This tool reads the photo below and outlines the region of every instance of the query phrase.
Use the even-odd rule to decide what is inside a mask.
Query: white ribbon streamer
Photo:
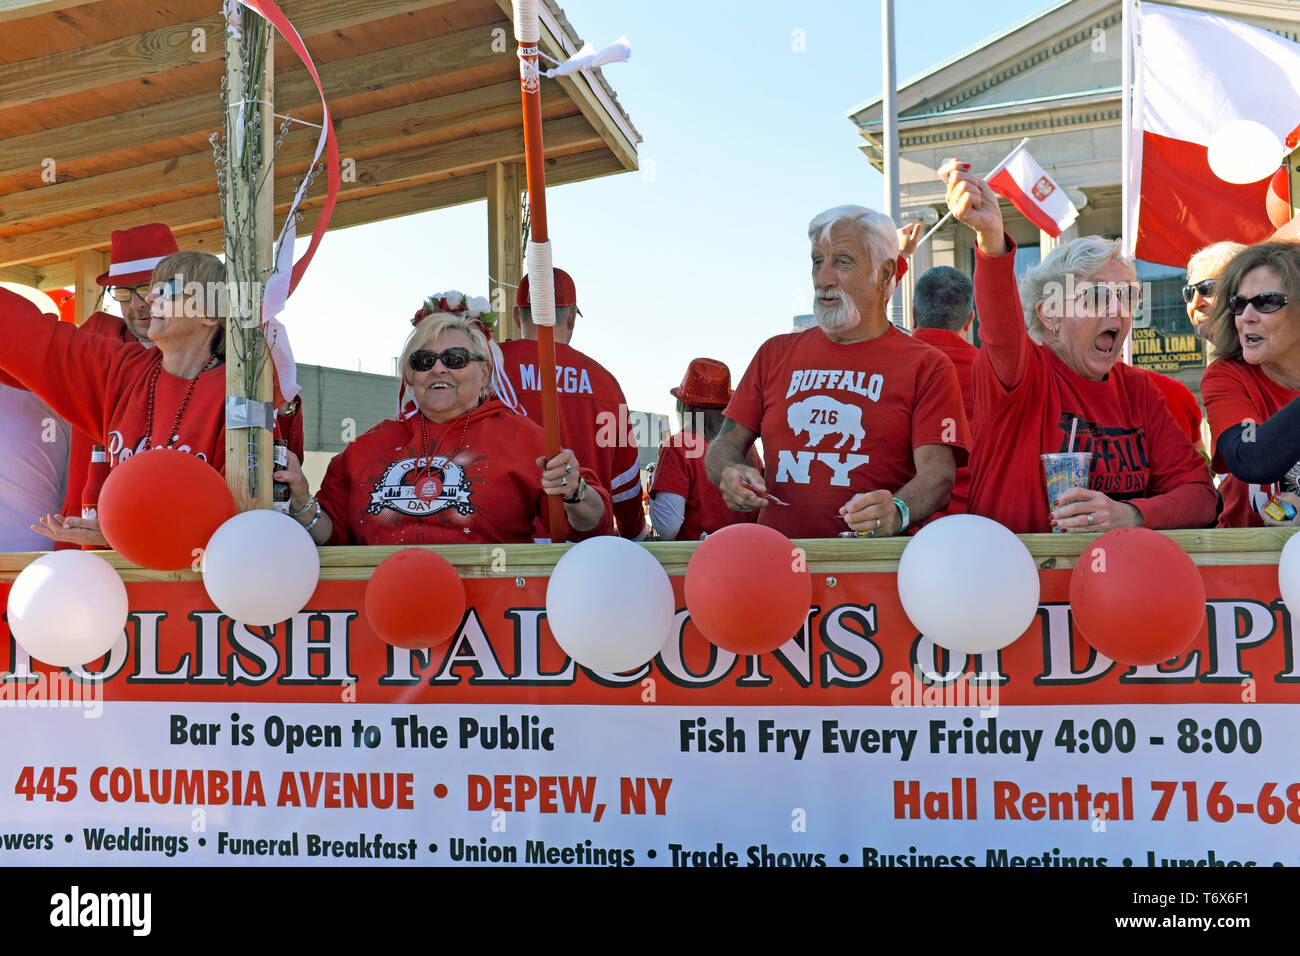
[[[563,63],[551,69],[542,71],[542,75],[549,78],[564,76],[595,69],[611,63],[626,62],[630,57],[630,43],[624,35],[613,44],[597,53],[590,43],[585,43],[580,50]]]

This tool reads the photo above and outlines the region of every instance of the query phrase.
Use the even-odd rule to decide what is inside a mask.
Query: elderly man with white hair
[[[966,461],[970,441],[957,377],[950,360],[937,350],[905,335],[888,321],[888,304],[897,283],[899,245],[895,225],[887,216],[860,206],[839,206],[818,214],[809,225],[816,328],[775,337],[762,344],[726,408],[723,430],[711,444],[706,459],[707,471],[732,509],[761,510],[758,521],[793,537],[825,537],[854,532],[867,536],[891,536],[914,527],[948,504],[957,465]],[[746,465],[746,453],[758,437],[763,441],[765,470]]]

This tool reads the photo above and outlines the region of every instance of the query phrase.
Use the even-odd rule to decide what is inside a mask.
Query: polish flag
[[[1131,18],[1134,59],[1134,109],[1133,152],[1128,185],[1132,237],[1137,257],[1150,262],[1182,267],[1195,251],[1215,241],[1232,240],[1249,244],[1267,239],[1274,230],[1265,209],[1269,179],[1283,157],[1258,182],[1242,185],[1225,182],[1211,169],[1208,156],[1216,133],[1228,124],[1249,121],[1265,126],[1281,144],[1300,123],[1300,45],[1272,32],[1217,15],[1151,3],[1139,3]],[[1232,129],[1222,145],[1232,146]]]
[[[1052,237],[1057,237],[1076,220],[1078,212],[1063,190],[1041,167],[1021,143],[986,179],[993,191],[1009,201],[1019,212]]]

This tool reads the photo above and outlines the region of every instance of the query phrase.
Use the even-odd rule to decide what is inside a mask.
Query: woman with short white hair
[[[978,429],[972,460],[970,512],[993,518],[1018,533],[1058,531],[1091,532],[1141,525],[1158,529],[1203,527],[1214,521],[1218,500],[1206,466],[1169,413],[1160,394],[1136,370],[1119,362],[1139,299],[1134,263],[1120,254],[1119,243],[1091,235],[1060,246],[1026,274],[1018,291],[1014,273],[1014,243],[1005,235],[998,200],[987,183],[951,159],[940,168],[950,210],[976,233],[975,289],[982,350],[973,367]],[[1049,506],[1041,455],[1070,450],[1092,454],[1088,487],[1068,489]]]

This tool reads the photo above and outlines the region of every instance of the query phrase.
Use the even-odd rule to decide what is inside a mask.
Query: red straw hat
[[[691,361],[680,386],[670,390],[670,394],[686,404],[704,408],[721,408],[727,405],[732,394],[729,367],[722,362],[707,358],[697,358]]]
[[[150,281],[154,268],[164,258],[179,251],[176,241],[169,227],[161,223],[152,223],[124,230],[116,230],[111,233],[110,269],[95,280],[99,286],[138,286]]]
[[[572,278],[563,270],[556,268],[553,271],[553,278],[556,307],[576,307],[576,289]],[[522,308],[531,308],[529,278],[526,273],[522,278],[516,294],[516,306]],[[582,314],[578,308],[578,315]]]

